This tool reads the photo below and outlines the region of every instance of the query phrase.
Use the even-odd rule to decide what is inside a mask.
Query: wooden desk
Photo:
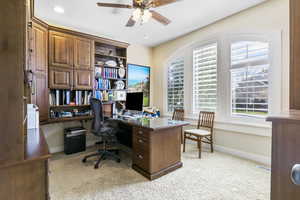
[[[132,157],[132,168],[146,177],[151,180],[158,178],[181,167],[182,167],[181,156],[181,137],[182,127],[189,124],[189,123],[182,121],[175,121],[165,118],[149,119],[145,118],[139,119],[128,119],[116,117],[114,120],[117,120],[130,126],[132,126],[132,148],[133,152]]]
[[[32,200],[45,200],[49,199],[48,186],[48,159],[50,155],[46,141],[44,136],[40,129],[29,129],[27,132],[27,139],[25,140],[24,159],[20,162],[9,165],[0,165],[0,199],[19,200],[31,199]]]

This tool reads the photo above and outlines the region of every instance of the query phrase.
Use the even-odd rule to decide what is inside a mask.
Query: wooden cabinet
[[[74,58],[74,50],[73,46],[74,40],[72,35],[54,31],[49,31],[49,61],[50,67],[52,67],[73,68]]]
[[[300,55],[300,1],[298,0],[290,0],[290,54],[291,58],[290,65],[290,108],[293,109],[300,109]]]
[[[48,117],[48,59],[48,32],[47,28],[43,26],[33,22],[32,26],[32,30],[29,32],[31,33],[29,37],[30,39],[30,67],[33,73],[33,81],[31,91],[31,103],[35,104],[39,107],[40,121],[47,121]]]
[[[93,73],[92,71],[84,70],[74,70],[74,89],[83,90],[92,90],[93,88]]]
[[[71,89],[73,85],[73,69],[59,68],[50,67],[49,72],[49,87],[53,89]]]
[[[35,23],[34,22],[32,26],[31,37],[31,43],[30,48],[31,54],[30,58],[31,62],[31,66],[30,68],[34,71],[38,71],[47,72],[48,64],[48,32],[47,28],[44,27]]]
[[[92,70],[92,45],[93,47],[91,40],[79,37],[74,37],[74,69],[81,69]]]
[[[291,178],[293,165],[300,164],[300,111],[290,111],[289,113],[285,113],[280,116],[268,117],[267,121],[272,121],[272,161],[271,184],[271,200],[298,200],[300,196],[300,185],[294,184]],[[298,177],[300,176],[300,172],[297,173]]]
[[[37,105],[39,108],[39,113],[40,121],[47,121],[48,119],[48,108],[49,102],[48,104],[49,99],[48,92],[48,80],[47,73],[39,72],[35,72],[34,79],[35,77],[35,81],[32,95],[31,100],[32,103]]]
[[[182,166],[181,159],[181,154],[180,150],[181,144],[181,127],[165,128],[166,129],[150,130],[145,128],[135,127],[133,129],[133,159],[133,168],[151,180],[159,177]]]
[[[81,37],[63,33],[56,31],[50,31],[49,34],[49,59],[50,63],[49,82],[50,88],[57,89],[65,89],[88,90],[93,90],[93,68],[92,57],[93,45],[92,40]]]

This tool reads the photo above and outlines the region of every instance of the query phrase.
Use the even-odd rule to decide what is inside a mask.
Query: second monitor
[[[127,93],[126,100],[126,110],[139,111],[143,111],[143,92],[137,92],[135,93]]]

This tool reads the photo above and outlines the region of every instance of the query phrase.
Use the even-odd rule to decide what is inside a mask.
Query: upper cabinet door
[[[92,71],[84,70],[74,70],[74,89],[79,90],[92,90],[93,88],[93,73]]]
[[[92,42],[91,40],[79,37],[75,37],[74,40],[74,65],[75,69],[83,69],[92,70],[92,45],[93,47]]]
[[[72,89],[73,83],[73,69],[60,68],[56,68],[52,67],[49,70],[49,87],[52,89]]]
[[[52,67],[56,67],[73,68],[73,45],[74,41],[73,36],[59,32],[51,31],[49,33],[49,51],[50,66]]]
[[[42,72],[47,72],[48,60],[48,34],[47,28],[41,26],[37,24],[33,23],[32,33],[31,44],[31,69],[35,72],[39,71]]]

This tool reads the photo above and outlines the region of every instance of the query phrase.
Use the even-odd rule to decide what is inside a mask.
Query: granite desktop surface
[[[180,121],[172,120],[171,119],[162,117],[163,118],[139,118],[135,119],[131,118],[126,118],[118,116],[113,118],[115,120],[121,121],[128,124],[132,126],[144,128],[154,131],[162,129],[166,129],[171,128],[180,127],[184,126],[189,125],[189,122],[184,121]]]

